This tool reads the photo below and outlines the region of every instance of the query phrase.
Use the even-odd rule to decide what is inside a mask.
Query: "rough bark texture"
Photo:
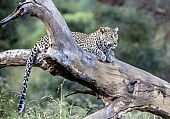
[[[53,75],[60,75],[72,81],[75,81],[89,88],[95,92],[97,97],[99,97],[105,102],[105,107],[97,112],[93,114],[86,117],[85,119],[103,119],[120,118],[124,114],[130,111],[135,110],[146,111],[161,116],[165,119],[170,118],[170,84],[151,74],[140,69],[134,67],[121,61],[117,60],[113,63],[106,63],[98,61],[95,56],[80,49],[73,40],[68,27],[60,14],[56,8],[51,0],[27,0],[23,3],[19,4],[15,11],[10,15],[6,18],[0,21],[0,25],[3,25],[13,19],[22,15],[26,13],[37,17],[42,20],[42,21],[46,27],[47,32],[50,38],[50,42],[51,46],[46,54],[39,54],[35,62],[35,66],[40,67],[49,71]],[[0,68],[8,66],[18,66],[25,65],[30,52],[29,50],[11,50],[9,51],[5,51],[0,53]]]

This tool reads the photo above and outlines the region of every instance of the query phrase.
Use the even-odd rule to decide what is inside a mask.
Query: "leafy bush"
[[[73,119],[77,118],[81,119],[81,118],[85,117],[88,111],[88,108],[83,108],[76,106],[68,104],[65,100],[62,93],[60,93],[60,98],[56,98],[55,100],[52,96],[45,96],[41,98],[38,99],[40,100],[32,100],[28,103],[26,103],[26,107],[22,115],[17,115],[16,109],[18,100],[16,100],[17,98],[18,93],[16,92],[12,92],[8,86],[5,82],[1,80],[0,83],[0,118],[21,118],[30,119],[41,118],[60,119]],[[63,88],[63,83],[60,88]]]
[[[8,118],[13,117],[15,113],[14,113],[15,111],[14,110],[16,106],[16,101],[15,103],[16,96],[16,92],[13,92],[9,90],[9,86],[5,79],[1,78],[0,79],[0,118]]]
[[[89,33],[93,32],[94,27],[95,29],[94,23],[93,14],[89,12],[78,12],[73,14],[67,13],[63,15],[63,16],[66,21],[68,25],[71,30],[71,31],[75,31]]]
[[[15,46],[16,48],[16,44],[15,44],[18,40],[18,36],[16,28],[17,24],[13,22],[14,23],[8,24],[8,26],[2,28],[1,26],[0,29],[0,51],[1,51],[14,48]],[[14,8],[14,1],[8,1],[8,2],[5,0],[1,0],[0,7],[0,20],[6,17]]]
[[[56,6],[59,10],[60,12],[64,14],[65,13],[75,13],[79,11],[80,12],[89,12],[94,9],[95,9],[96,0],[53,0]]]

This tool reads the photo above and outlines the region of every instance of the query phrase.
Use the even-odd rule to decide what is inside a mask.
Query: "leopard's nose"
[[[117,43],[114,43],[114,47],[118,46],[117,45]]]

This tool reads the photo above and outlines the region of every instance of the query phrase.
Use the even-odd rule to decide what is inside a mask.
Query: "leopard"
[[[101,27],[97,30],[94,32],[90,34],[88,34],[77,32],[71,32],[74,40],[80,48],[95,55],[99,61],[104,62],[114,62],[115,60],[115,58],[113,50],[114,49],[117,47],[118,39],[118,33],[117,33],[119,30],[117,26],[115,29],[108,27]],[[24,74],[24,79],[21,93],[18,104],[17,112],[22,113],[25,106],[26,95],[30,73],[33,65],[38,54],[39,53],[46,53],[48,49],[50,46],[50,38],[46,35],[34,44],[31,50],[31,54],[29,56],[27,60],[26,67]]]

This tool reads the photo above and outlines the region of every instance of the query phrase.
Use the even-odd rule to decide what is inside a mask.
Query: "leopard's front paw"
[[[108,59],[107,58],[105,54],[103,54],[99,57],[98,58],[99,60],[103,62],[104,62]]]
[[[107,55],[107,60],[106,58],[107,62],[114,62],[116,60],[115,56],[111,55]]]
[[[111,49],[110,52],[106,53],[106,58],[107,62],[114,62],[116,59],[113,51]]]

